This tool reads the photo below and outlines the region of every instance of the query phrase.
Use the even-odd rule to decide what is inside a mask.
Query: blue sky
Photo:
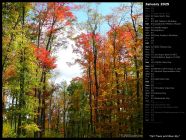
[[[123,4],[126,6],[130,6],[132,4],[129,2],[100,2],[98,8],[98,12],[100,13],[104,16],[108,15],[113,13],[113,8],[120,7],[122,3]],[[74,14],[77,18],[78,22],[83,22],[87,21],[87,16],[83,10],[78,10],[80,11],[73,11]],[[102,35],[106,33],[109,29],[109,27],[107,23],[106,22],[102,22],[104,23],[101,26],[101,31]],[[96,8],[96,6],[95,2],[91,2],[93,3],[90,3],[91,7],[92,8]],[[127,14],[126,18],[128,18],[128,20],[132,20],[130,18],[130,16],[131,15]],[[85,3],[78,2],[80,3],[76,3],[74,4],[80,5]],[[139,6],[135,8],[140,8]],[[114,13],[114,14],[118,14],[116,13]]]
[[[101,2],[100,4],[99,2],[98,11],[98,12],[102,14],[104,16],[105,16],[112,13],[113,12],[112,9],[118,7],[123,3],[119,2]],[[73,12],[76,17],[77,17],[79,23],[80,22],[85,22],[87,20],[87,16],[84,11],[81,10]],[[105,21],[101,26],[100,28],[102,35],[106,33],[109,29],[109,27],[107,23]],[[91,8],[96,8],[96,4],[92,2],[90,5],[91,5]],[[74,3],[78,5],[84,4],[82,3]],[[124,3],[129,5],[131,4],[129,3]]]
[[[99,6],[98,12],[99,12],[104,15],[110,14],[112,11],[111,9],[115,7],[121,6],[120,5],[121,3],[112,2],[109,2],[105,3],[100,3]],[[77,17],[79,22],[85,21],[87,19],[86,14],[82,11],[75,11],[74,13]],[[91,4],[93,8],[95,8],[95,4],[91,3],[93,4]],[[83,3],[81,3],[74,3],[78,5],[81,4]]]

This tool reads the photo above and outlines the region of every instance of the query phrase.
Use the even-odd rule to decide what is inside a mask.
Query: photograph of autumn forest
[[[2,120],[2,137],[17,138],[97,138],[132,137],[143,137],[143,3],[137,2],[90,2],[22,2],[3,2],[2,5]]]

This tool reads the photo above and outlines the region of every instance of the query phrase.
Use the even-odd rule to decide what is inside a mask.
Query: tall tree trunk
[[[64,138],[66,138],[66,94],[65,90],[66,90],[64,86],[64,102],[63,115],[63,122],[64,134]]]
[[[95,110],[96,124],[98,121],[98,101],[99,89],[98,85],[97,70],[97,48],[95,40],[95,32],[93,32],[93,45],[92,43],[93,47],[93,51],[94,59],[94,64],[93,62],[94,66],[94,74],[95,84],[96,90],[95,93],[96,91],[95,96]]]
[[[43,81],[43,88],[42,97],[42,101],[41,116],[41,137],[43,137],[45,133],[45,100],[46,86],[46,72],[44,68]]]
[[[37,124],[40,130],[40,131],[37,132],[37,137],[40,138],[41,138],[42,134],[42,90],[40,89],[38,89],[37,94],[38,92],[37,97],[39,101],[39,104],[37,112]],[[44,76],[44,69],[42,69],[42,72],[40,82],[40,86],[43,82]]]
[[[113,64],[115,77],[116,87],[116,92],[118,96],[119,94],[119,79],[118,74],[116,70],[117,70],[116,61],[116,46],[117,48],[116,43],[116,41],[117,33],[115,29],[114,33],[113,48]],[[120,103],[120,99],[118,97],[117,100],[117,107],[118,105],[117,110],[118,115],[120,112],[120,106],[119,108]],[[120,133],[121,129],[120,131],[121,122],[120,124],[120,119],[118,116],[118,120],[117,118],[119,124],[119,128],[118,129],[120,130],[116,131],[116,132]]]
[[[20,88],[19,103],[19,109],[20,111],[18,117],[18,133],[17,131],[18,135],[18,138],[21,134],[22,128],[21,130],[22,122],[22,112],[21,111],[23,106],[24,94],[24,71],[23,64],[24,66],[23,62],[24,64],[23,60],[24,62],[23,57],[24,54],[23,53],[21,54],[20,63],[22,66],[20,73]]]
[[[89,63],[88,69],[88,73],[89,85],[89,99],[90,113],[90,124],[91,134],[93,132],[93,128],[92,115],[92,85],[91,72],[91,67]]]
[[[49,133],[51,129],[51,124],[52,110],[52,92],[50,95],[50,99],[49,110],[49,114],[48,123]]]
[[[19,109],[20,111],[18,115],[18,122],[17,137],[19,138],[22,132],[22,127],[21,129],[23,118],[25,116],[23,116],[21,111],[24,104],[24,98],[25,86],[24,88],[25,84],[25,75],[24,77],[25,73],[24,75],[25,71],[25,49],[23,45],[24,27],[25,12],[25,8],[23,3],[22,8],[22,41],[21,45],[23,48],[23,49],[21,48],[20,65],[21,63],[20,78],[20,89],[19,104]]]
[[[14,102],[15,96],[13,92],[12,99],[12,103],[11,107],[12,109],[11,122],[11,128],[13,128],[13,124],[14,116],[14,109],[15,111],[14,107],[15,109],[14,104]]]
[[[138,127],[137,129],[139,130],[137,130],[140,135],[142,130],[141,127],[140,125],[139,127],[139,124],[141,120],[140,120],[141,118],[140,107],[141,109],[140,104],[140,99],[139,95],[140,93],[139,89],[140,89],[139,85],[140,87],[139,82],[139,72],[138,59],[136,53],[137,52],[135,46],[134,49],[134,54],[135,52],[134,59],[135,66],[136,76],[136,90],[137,102],[138,110],[137,121],[136,119]],[[131,15],[132,23],[135,33],[135,37],[134,42],[135,40],[135,44],[136,46],[137,42],[138,35],[136,27],[136,23],[132,17],[133,17],[133,9],[134,3],[131,3]]]
[[[14,128],[15,130],[14,131],[17,135],[17,112],[14,116],[14,122],[15,120]],[[16,105],[15,111],[17,108],[17,103],[18,99],[16,95],[16,102],[15,107]]]
[[[58,104],[57,115],[57,120],[56,129],[56,133],[60,132],[59,131],[59,127],[60,115],[60,109]]]
[[[34,96],[35,98],[35,102],[37,102],[38,94],[37,96],[38,92],[38,88],[35,86],[34,92],[35,92]],[[34,123],[38,125],[38,120],[37,122],[38,116],[39,115],[35,116],[34,117]],[[39,132],[34,132],[34,138],[37,138],[37,133]],[[35,109],[34,111],[37,115],[38,112],[37,111],[39,110]],[[36,69],[36,79],[37,77],[38,69]],[[38,108],[39,108],[39,107],[38,106]]]

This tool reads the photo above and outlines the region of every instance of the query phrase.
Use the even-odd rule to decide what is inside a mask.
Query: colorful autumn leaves
[[[56,58],[51,56],[50,52],[48,51],[44,48],[39,48],[35,47],[34,49],[35,51],[35,55],[41,66],[48,69],[52,69],[56,68],[57,65],[55,64],[56,60]]]
[[[100,36],[100,32],[92,31],[87,31],[87,34],[83,33],[78,36],[76,42],[76,47],[73,52],[80,54],[81,58],[76,61],[81,65],[84,71],[82,78],[83,84],[89,95],[90,116],[92,124],[95,128],[95,133],[98,135],[102,135],[102,137],[119,137],[120,134],[129,133],[134,134],[133,127],[135,127],[135,131],[139,130],[139,134],[141,134],[141,122],[142,120],[140,114],[142,113],[141,109],[142,97],[142,68],[143,70],[142,61],[142,54],[143,42],[142,33],[139,25],[136,25],[136,31],[134,26],[129,22],[127,22],[120,25],[116,25],[110,26],[110,29],[105,36]],[[133,115],[137,115],[138,119],[134,120]],[[96,82],[98,85],[97,87]]]
[[[72,12],[71,11],[71,7],[66,4],[68,3],[60,2],[52,2],[48,3],[37,3],[36,6],[38,7],[42,7],[41,11],[39,11],[39,9],[35,11],[35,14],[39,16],[37,16],[39,22],[38,26],[35,29],[39,31],[35,31],[38,39],[39,44],[35,45],[34,49],[35,55],[41,67],[48,69],[54,69],[56,66],[55,61],[56,63],[56,58],[51,56],[51,55],[53,51],[52,47],[53,48],[51,44],[53,43],[52,41],[61,29],[71,25],[71,23],[75,18]],[[43,43],[47,38],[48,40],[47,44]],[[44,34],[42,36],[42,28],[45,30],[43,30]]]

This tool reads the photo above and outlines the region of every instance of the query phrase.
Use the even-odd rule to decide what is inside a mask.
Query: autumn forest
[[[2,115],[3,123],[2,136],[13,138],[103,138],[126,137],[143,137],[143,4],[126,2],[121,3],[99,3],[47,2],[43,3],[19,2],[3,2],[2,5]],[[66,72],[75,73],[78,71],[73,66],[78,66],[81,71],[79,76],[71,77],[70,81],[65,79],[65,74],[55,69],[66,69],[64,63],[71,69]],[[71,54],[67,55],[72,61],[66,63],[66,55],[60,54],[60,51],[67,52],[68,48],[72,50]],[[63,63],[59,63],[59,55],[62,59]],[[60,82],[55,81],[56,77]],[[72,55],[76,57],[71,59]]]

